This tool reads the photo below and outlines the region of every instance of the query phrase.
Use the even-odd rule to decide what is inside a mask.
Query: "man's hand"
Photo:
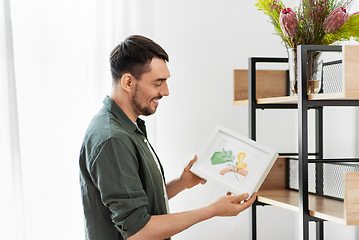
[[[197,155],[194,156],[194,157],[188,164],[184,169],[181,175],[178,179],[172,181],[166,185],[167,193],[169,199],[170,199],[185,189],[188,189],[193,187],[199,184],[199,183],[204,184],[206,183],[206,180],[199,177],[192,173],[190,170],[193,165],[197,160]]]
[[[208,206],[214,217],[215,216],[235,216],[246,209],[252,205],[256,198],[256,193],[255,193],[248,199],[249,196],[248,193],[244,193],[239,195],[232,195],[228,192],[227,195],[220,198],[215,202]]]
[[[193,187],[201,183],[202,185],[206,183],[206,180],[199,177],[192,173],[190,170],[193,165],[197,160],[197,155],[194,156],[194,157],[188,164],[184,169],[179,179],[180,183],[184,186],[185,189],[188,189]]]
[[[235,196],[228,194],[215,202],[208,206],[193,210],[184,212],[161,215],[153,215],[148,223],[137,233],[129,238],[127,240],[158,239],[163,239],[168,238],[198,223],[216,216],[235,216],[252,205],[252,204],[256,198],[256,192],[251,198],[247,200],[248,194],[246,193]]]

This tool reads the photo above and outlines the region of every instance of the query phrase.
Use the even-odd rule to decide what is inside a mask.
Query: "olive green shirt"
[[[80,182],[84,213],[86,239],[93,240],[112,240],[125,239],[133,235],[143,228],[153,215],[167,214],[163,184],[164,176],[161,163],[159,168],[147,143],[146,131],[144,121],[137,119],[137,126],[131,121],[117,104],[107,96],[103,101],[104,105],[91,122],[86,132],[80,154]]]

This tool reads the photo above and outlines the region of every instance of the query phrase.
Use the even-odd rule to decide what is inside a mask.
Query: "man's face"
[[[139,80],[137,78],[135,81],[134,92],[132,96],[132,100],[133,108],[137,115],[142,115],[147,116],[155,113],[160,99],[164,96],[168,96],[169,92],[167,84],[167,79],[169,78],[170,74],[165,61],[161,59],[157,58],[153,58],[149,65],[150,71],[143,74]]]

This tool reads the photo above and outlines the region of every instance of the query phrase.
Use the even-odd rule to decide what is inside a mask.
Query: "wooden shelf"
[[[298,97],[296,96],[285,96],[281,97],[263,98],[257,99],[257,104],[297,104],[298,100]],[[237,100],[232,103],[235,105],[248,105],[248,100]]]
[[[287,106],[298,104],[298,96],[287,96],[287,70],[260,70],[255,68],[256,63],[255,59],[251,59],[249,66],[252,71],[244,70],[234,70],[234,82],[233,105],[248,105],[248,74],[250,73],[251,86],[255,88],[256,104],[263,104],[263,108],[272,108],[271,104],[279,104],[276,108],[294,108],[297,106]],[[308,209],[304,209],[311,216],[324,220],[346,225],[359,225],[359,192],[358,188],[359,176],[359,172],[348,172],[344,174],[344,201],[337,200],[308,193]],[[359,70],[358,66],[359,58],[359,45],[344,45],[342,48],[342,74],[343,78],[341,84],[342,92],[308,95],[308,100],[312,102],[305,107],[320,106],[348,106],[355,105],[358,103],[350,100],[359,100]],[[257,198],[259,202],[290,210],[299,212],[304,216],[308,214],[300,212],[299,203],[302,198],[297,190],[290,190],[286,188],[286,159],[282,157],[277,159],[258,192]],[[303,233],[308,240],[309,227],[307,219],[302,223],[303,229]],[[255,127],[255,119],[251,115],[256,110],[250,105],[250,130],[253,123]],[[299,151],[303,150],[302,146],[307,144],[307,137],[301,140],[302,145],[299,146]],[[319,50],[313,47],[304,46],[304,50],[307,51]],[[320,229],[316,233],[322,236],[324,230]],[[323,51],[327,51],[329,47],[322,47]],[[255,131],[251,130],[251,134],[255,135]],[[300,138],[306,133],[301,133]],[[259,107],[254,105],[255,109]]]
[[[336,200],[325,197],[318,196],[313,194],[309,194],[309,215],[315,217],[329,221],[345,225],[359,225],[359,192],[356,184],[359,182],[359,172],[349,172],[345,174],[344,187],[345,185],[344,201]],[[299,191],[286,189],[285,184],[285,168],[286,162],[285,158],[281,157],[276,160],[276,161],[257,194],[257,201],[293,211],[299,212]]]
[[[287,70],[256,70],[256,79],[257,85],[256,94],[257,98],[272,98],[285,96],[286,94]],[[234,70],[234,102],[240,104],[248,104],[248,70]]]
[[[308,100],[314,100],[312,101],[319,100],[359,100],[359,92],[355,92],[350,94],[338,93],[316,94],[308,95]],[[298,96],[283,96],[281,97],[261,98],[257,99],[257,104],[297,104],[298,100]],[[248,105],[248,100],[237,100],[232,103],[235,105]]]
[[[309,215],[315,217],[326,220],[346,225],[355,225],[359,224],[359,223],[348,223],[344,216],[344,202],[314,195],[309,193]],[[299,210],[299,194],[296,190],[281,189],[276,190],[260,190],[258,193],[258,201],[278,207],[298,212]]]
[[[359,45],[343,45],[342,61],[343,81],[342,85],[343,87],[343,92],[334,93],[318,94],[308,95],[308,100],[359,100],[359,69],[357,65],[359,61]],[[256,70],[256,88],[257,104],[296,104],[298,100],[297,96],[286,96],[287,82],[287,75],[286,70]],[[234,70],[234,98],[233,105],[248,105],[248,70]]]

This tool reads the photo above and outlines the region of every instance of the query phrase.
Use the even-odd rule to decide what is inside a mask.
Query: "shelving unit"
[[[359,62],[359,46],[327,46],[303,45],[297,47],[298,57],[298,95],[290,97],[287,88],[287,72],[282,70],[256,70],[256,63],[286,63],[288,58],[249,58],[248,70],[234,70],[234,105],[248,105],[249,113],[249,137],[256,141],[256,109],[298,109],[298,153],[281,153],[271,170],[258,193],[257,200],[252,207],[252,240],[257,239],[257,228],[256,224],[257,214],[256,206],[268,204],[293,211],[299,212],[299,239],[309,240],[309,221],[316,221],[316,232],[317,240],[324,239],[324,226],[323,221],[330,221],[347,225],[359,225],[359,189],[357,185],[359,178],[359,172],[351,172],[345,173],[344,188],[344,201],[338,200],[323,196],[323,164],[346,162],[359,162],[359,158],[345,159],[323,159],[323,108],[327,106],[359,106],[359,70],[356,66]],[[306,71],[307,51],[323,51],[343,52],[343,92],[306,95]],[[288,188],[288,161],[284,155],[298,156],[298,175],[299,186],[297,191]],[[315,113],[316,139],[314,153],[308,153],[308,109],[314,109]],[[308,193],[308,163],[315,163],[316,194]],[[272,87],[268,87],[269,81]]]
[[[355,181],[359,181],[359,172],[350,172],[345,174],[346,175],[344,184],[346,188],[346,192],[344,197],[344,201],[337,200],[313,194],[308,194],[309,208],[308,206],[309,216],[323,220],[345,225],[359,225],[359,194],[357,185],[352,185]],[[297,191],[288,189],[285,184],[286,160],[286,158],[282,157],[277,160],[277,161],[258,193],[257,205],[267,204],[293,211],[299,212],[299,192]],[[347,202],[351,202],[355,202],[355,205]]]

